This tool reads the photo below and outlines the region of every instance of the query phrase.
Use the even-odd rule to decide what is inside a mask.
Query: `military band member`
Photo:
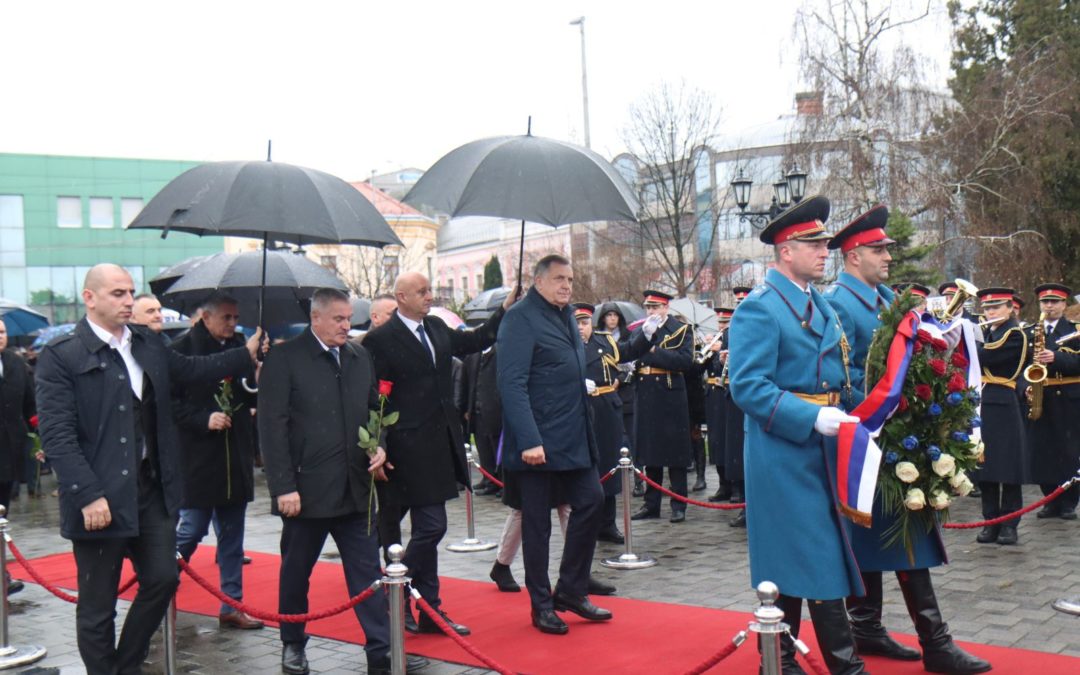
[[[593,417],[593,427],[597,442],[598,454],[597,470],[601,478],[618,464],[622,442],[622,401],[618,394],[619,380],[618,362],[635,358],[649,349],[650,344],[641,332],[618,343],[609,332],[593,329],[594,306],[586,303],[574,303],[574,311],[579,333],[584,344],[588,399]],[[602,524],[597,539],[620,544],[624,543],[623,535],[616,526],[616,497],[621,491],[621,481],[615,477],[603,483],[604,501]]]
[[[978,295],[987,320],[1004,319],[1000,322],[983,327],[984,341],[977,347],[983,382],[981,405],[982,437],[985,448],[985,458],[977,474],[982,495],[982,515],[988,520],[1019,510],[1022,506],[1021,486],[1025,481],[1026,460],[1025,425],[1016,391],[1024,366],[1030,361],[1028,339],[1012,314],[1012,301],[1015,291],[1009,287],[983,288]],[[980,543],[1017,544],[1019,517],[1002,524],[985,526],[975,540]]]
[[[940,284],[938,288],[938,293],[944,297],[946,304],[951,303],[954,296],[958,291],[958,287],[956,283],[951,281]],[[962,312],[961,317],[969,320],[976,321],[979,319],[965,307]]]
[[[829,215],[829,200],[814,195],[783,212],[760,233],[761,241],[774,247],[775,267],[736,310],[730,327],[730,384],[734,401],[746,413],[745,470],[750,571],[753,586],[768,579],[778,585],[781,595],[777,602],[794,637],[799,635],[802,600],[807,598],[821,653],[831,673],[854,674],[866,672],[856,650],[842,599],[863,593],[863,585],[834,496],[836,437],[841,423],[859,421],[840,410],[840,390],[845,381],[839,320],[825,298],[812,285],[824,278],[828,238],[823,223]],[[800,672],[790,640],[785,636],[781,646],[784,672]]]
[[[1070,288],[1061,284],[1048,283],[1035,287],[1045,334],[1045,349],[1039,354],[1032,354],[1030,358],[1046,367],[1047,377],[1043,384],[1042,413],[1038,420],[1029,420],[1027,434],[1031,465],[1030,480],[1039,484],[1043,494],[1047,495],[1075,474],[1080,466],[1080,339],[1070,339],[1059,345],[1058,340],[1075,333],[1080,327],[1064,318],[1067,299],[1072,293]],[[1037,513],[1037,518],[1043,519],[1057,517],[1068,520],[1075,520],[1080,487],[1075,484],[1064,493]],[[1034,326],[1030,327],[1027,332],[1030,342]]]
[[[852,547],[860,569],[866,596],[847,598],[847,606],[857,650],[863,655],[877,655],[900,660],[923,660],[927,671],[951,673],[980,673],[990,669],[990,664],[968,654],[955,645],[941,616],[928,568],[943,565],[947,560],[940,529],[927,532],[919,527],[912,535],[912,555],[902,546],[883,546],[887,533],[896,526],[896,518],[885,511],[879,496],[874,502],[871,527],[849,526]],[[840,319],[850,351],[849,371],[852,389],[844,402],[850,410],[863,401],[867,392],[875,383],[865,381],[866,358],[875,332],[880,325],[879,313],[893,303],[895,289],[909,289],[913,296],[927,298],[930,289],[919,284],[898,284],[891,289],[887,285],[891,255],[887,246],[896,242],[887,236],[888,208],[878,205],[854,219],[834,236],[827,247],[842,252],[844,270],[824,294]],[[882,624],[883,604],[883,574],[894,571],[923,649],[921,653],[894,640]]]
[[[691,461],[690,421],[686,387],[683,373],[693,365],[693,337],[691,328],[668,316],[668,306],[672,296],[658,291],[646,290],[644,305],[649,316],[659,316],[661,322],[652,340],[654,347],[637,361],[635,396],[634,453],[636,461],[645,467],[647,478],[662,485],[664,468],[667,467],[672,492],[687,497],[687,467]],[[649,485],[645,491],[644,505],[631,517],[636,520],[660,518],[661,492]],[[685,521],[686,504],[671,498],[671,522],[676,523]]]
[[[691,493],[700,492],[706,489],[705,471],[706,453],[704,430],[706,423],[704,379],[705,365],[694,358],[691,366],[683,374],[687,391],[688,411],[690,427],[691,449],[695,478],[693,484],[689,489]],[[695,344],[694,353],[696,357],[698,344]]]
[[[712,346],[713,354],[707,357],[704,385],[705,391],[706,424],[709,461],[713,464],[719,479],[719,486],[716,492],[708,498],[710,502],[727,501],[731,495],[731,484],[725,471],[725,422],[727,399],[727,386],[723,381],[727,376],[727,354],[724,350],[724,343],[727,339],[727,332],[734,309],[723,307],[715,307],[721,338]]]

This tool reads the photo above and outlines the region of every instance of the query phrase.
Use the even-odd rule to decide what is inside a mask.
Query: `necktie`
[[[1053,324],[1047,323],[1045,327],[1045,333],[1048,335],[1052,333],[1054,329],[1054,328]]]
[[[338,347],[332,347],[327,350],[332,357],[339,369],[340,367],[340,353]]]
[[[432,349],[431,345],[426,335],[426,333],[422,324],[417,326],[416,331],[423,346],[428,353],[431,354],[432,360],[434,363],[434,353]]]

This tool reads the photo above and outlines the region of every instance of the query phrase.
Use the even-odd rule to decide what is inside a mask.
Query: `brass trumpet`
[[[699,365],[703,364],[708,361],[713,354],[711,348],[722,339],[723,331],[719,331],[712,336],[712,337],[695,355],[694,362]]]
[[[979,289],[970,282],[957,277],[954,281],[958,289],[949,304],[938,315],[938,319],[944,322],[949,322],[955,319],[962,311],[963,305],[971,298],[977,296]]]

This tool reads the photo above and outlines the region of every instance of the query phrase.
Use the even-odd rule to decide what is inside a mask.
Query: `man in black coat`
[[[36,414],[33,380],[25,361],[18,355],[7,349],[8,339],[6,326],[0,320],[0,504],[7,508],[11,497],[13,483],[18,482],[25,474],[24,467],[29,460],[27,438],[29,420]]]
[[[496,382],[497,366],[496,349],[492,347],[469,355],[463,361],[462,376],[465,402],[466,438],[470,435],[474,438],[479,461],[483,469],[494,476],[497,469],[496,455],[502,428],[502,405]],[[478,495],[495,494],[500,489],[485,476],[473,491]]]
[[[253,337],[245,347],[206,357],[186,357],[166,347],[156,334],[140,326],[129,326],[135,289],[130,275],[118,265],[100,264],[88,271],[81,295],[88,313],[71,334],[55,339],[41,352],[35,373],[42,442],[59,482],[61,535],[72,540],[79,581],[76,626],[79,651],[89,674],[139,673],[153,635],[178,584],[175,531],[176,513],[182,499],[180,465],[182,452],[168,399],[172,381],[195,382],[240,375],[250,370],[260,336]],[[118,645],[114,643],[114,622],[117,591],[124,557],[132,558],[138,579],[138,592],[129,609]]]
[[[253,471],[255,448],[254,421],[250,411],[257,404],[253,389],[255,378],[253,369],[242,377],[173,386],[173,410],[186,456],[183,466],[184,498],[177,535],[178,552],[188,561],[213,522],[217,541],[217,560],[222,591],[235,600],[242,601],[242,578],[244,527],[247,503],[253,500]],[[189,356],[215,354],[243,344],[243,336],[236,333],[239,312],[237,302],[232,297],[216,294],[202,306],[199,319],[185,335],[170,345],[176,351]],[[263,623],[222,602],[218,625],[242,629],[262,629]]]
[[[396,280],[394,290],[399,309],[389,321],[368,333],[363,342],[375,360],[377,376],[394,384],[387,409],[401,413],[398,422],[387,431],[386,442],[390,469],[387,489],[390,499],[409,509],[412,531],[404,558],[415,588],[432,607],[439,611],[438,546],[447,529],[445,502],[458,496],[457,485],[468,483],[462,429],[453,396],[452,357],[479,351],[493,344],[505,309],[499,308],[485,324],[471,331],[450,330],[442,320],[429,314],[433,298],[429,281],[419,273],[404,273]],[[412,632],[442,634],[436,623],[422,613],[415,625],[406,617],[406,628]],[[468,627],[448,621],[460,635],[468,635]],[[512,292],[504,303],[506,309],[515,300]]]
[[[381,577],[379,550],[373,510],[372,476],[383,481],[386,455],[381,447],[371,456],[358,446],[360,425],[367,425],[370,411],[379,409],[374,366],[366,349],[348,340],[352,310],[348,296],[335,289],[319,289],[312,298],[310,328],[292,340],[273,348],[261,371],[257,419],[273,513],[282,517],[279,611],[283,613],[307,613],[309,577],[329,534],[339,549],[349,595],[356,596]],[[379,592],[353,608],[364,632],[368,673],[390,673],[388,604],[385,593]],[[307,674],[305,623],[281,623],[282,668],[285,673]],[[426,660],[409,658],[409,671],[426,664]]]

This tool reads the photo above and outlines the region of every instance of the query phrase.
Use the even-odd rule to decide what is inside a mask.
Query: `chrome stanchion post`
[[[759,649],[761,656],[760,675],[782,675],[781,648],[781,637],[789,632],[789,625],[783,622],[784,612],[775,604],[780,595],[778,587],[773,582],[763,581],[757,587],[756,591],[761,604],[754,612],[755,621],[751,622],[749,627],[751,631],[758,634]],[[810,650],[799,640],[792,636],[796,648],[805,656]]]
[[[173,675],[177,672],[176,665],[176,599],[175,594],[170,600],[165,616],[163,629],[164,645],[164,671],[166,675]]]
[[[46,647],[35,645],[29,645],[18,647],[9,644],[8,614],[7,594],[8,590],[8,574],[6,568],[6,559],[7,543],[11,540],[8,531],[9,522],[6,518],[6,508],[0,504],[0,601],[0,657],[0,669],[6,669],[24,665],[38,661],[46,656],[47,652]]]
[[[402,562],[405,549],[399,544],[392,544],[387,551],[391,562],[386,567],[382,583],[388,590],[389,597],[390,629],[390,645],[391,675],[405,675],[406,657],[405,651],[404,608],[404,597],[405,587],[411,580],[407,575],[408,570]]]
[[[641,569],[657,565],[657,560],[646,554],[634,554],[633,549],[633,542],[631,512],[632,506],[631,502],[634,467],[629,457],[630,453],[628,448],[624,447],[620,450],[620,459],[618,465],[621,482],[624,529],[624,553],[617,557],[606,558],[601,561],[601,565],[615,569]]]
[[[465,502],[467,526],[467,538],[459,542],[447,545],[447,550],[454,552],[475,552],[488,550],[496,548],[497,544],[476,538],[475,533],[472,485],[472,465],[474,458],[472,447],[466,443],[466,476],[468,483],[465,492]]]

